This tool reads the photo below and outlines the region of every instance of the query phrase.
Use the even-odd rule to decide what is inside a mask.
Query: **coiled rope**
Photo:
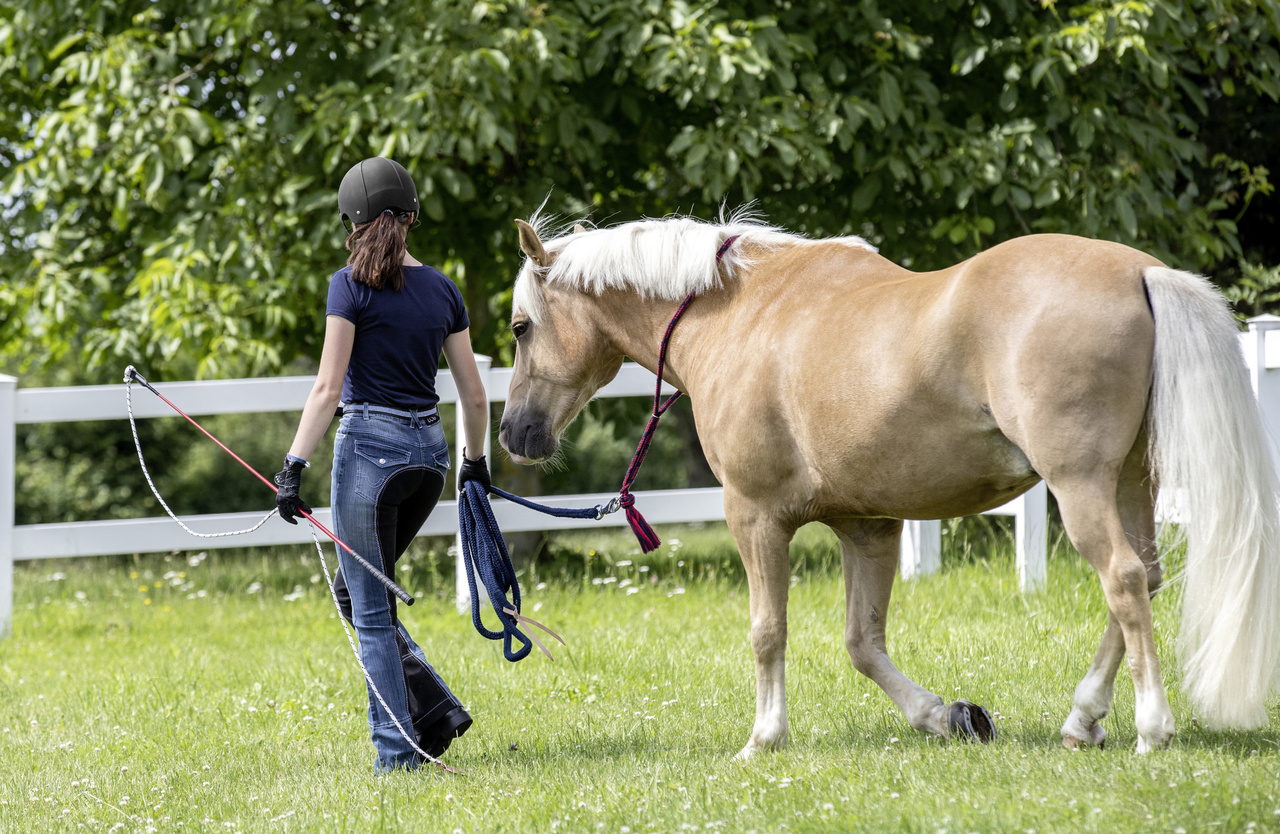
[[[553,657],[535,634],[526,635],[519,627],[522,622],[539,628],[563,645],[567,645],[563,639],[544,625],[521,614],[521,594],[515,571],[483,485],[472,479],[463,485],[458,501],[459,525],[466,574],[470,593],[472,620],[478,633],[490,640],[502,640],[505,659],[515,662],[527,657],[535,642],[548,659]],[[490,486],[491,492],[510,501],[545,514],[561,518],[598,519],[618,508],[616,499],[608,504],[590,508],[574,509],[547,507]],[[500,632],[487,629],[482,620],[477,584],[478,577],[502,625]],[[513,649],[513,639],[522,645]]]

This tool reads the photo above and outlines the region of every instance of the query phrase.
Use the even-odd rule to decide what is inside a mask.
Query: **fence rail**
[[[15,425],[128,418],[122,384],[60,388],[17,389],[17,378],[0,374],[0,637],[11,629],[14,561],[191,549],[194,541],[167,517],[14,526],[16,443]],[[156,383],[156,387],[191,415],[301,411],[313,384],[313,376],[190,382]],[[1251,319],[1239,339],[1250,378],[1272,440],[1272,457],[1280,464],[1280,429],[1280,317],[1264,316]],[[1046,579],[1047,490],[1042,482],[1021,497],[986,513],[1014,516],[1017,570],[1021,590],[1040,588]],[[724,520],[722,490],[715,488],[636,492],[637,501],[652,524]],[[940,568],[941,526],[939,521],[907,521],[904,528],[900,564],[904,578],[930,573]],[[594,525],[621,526],[626,521],[617,514],[597,522],[552,518],[501,500],[494,502],[495,516],[504,532],[560,529]],[[307,543],[311,540],[307,527],[274,520],[246,536],[201,540],[202,549]],[[597,397],[652,396],[656,378],[644,368],[628,362]],[[242,528],[261,518],[260,512],[189,516],[183,520],[201,533]],[[490,402],[505,402],[512,370],[490,367],[489,357],[476,356]],[[455,501],[442,501],[419,535],[456,535],[458,531]],[[173,417],[173,411],[156,397],[144,395],[133,398],[135,418]],[[541,496],[542,503],[565,507],[593,506],[607,501],[613,494]],[[458,395],[451,375],[443,370],[436,383],[442,405],[457,405]],[[469,604],[459,552],[457,588],[459,609]],[[325,524],[332,524],[329,508],[319,508],[315,516]],[[1173,520],[1161,506],[1161,517]],[[461,454],[461,436],[454,445]]]

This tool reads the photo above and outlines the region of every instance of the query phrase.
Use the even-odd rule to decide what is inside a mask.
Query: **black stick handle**
[[[376,579],[403,602],[407,606],[412,606],[416,600],[393,580],[361,556],[351,551],[350,555]]]
[[[393,580],[367,560],[342,542],[309,513],[299,510],[301,514],[341,545],[351,557],[398,598],[408,606],[412,606],[416,599],[409,594]]]

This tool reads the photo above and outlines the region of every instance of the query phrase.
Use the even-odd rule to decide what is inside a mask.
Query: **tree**
[[[1118,239],[1189,269],[1229,269],[1252,243],[1241,239],[1236,219],[1271,192],[1263,144],[1240,139],[1269,116],[1280,89],[1280,4],[1226,1],[1073,3],[953,0],[944,4],[679,0],[385,4],[368,2],[55,2],[0,0],[0,165],[4,186],[0,351],[10,369],[70,358],[113,369],[132,358],[172,376],[265,373],[318,351],[324,293],[343,240],[333,206],[336,183],[349,165],[370,154],[394,155],[415,175],[426,215],[413,245],[463,285],[481,349],[505,356],[507,293],[518,264],[510,220],[528,214],[549,194],[552,210],[606,220],[756,200],[770,220],[813,234],[868,233],[890,257],[923,269],[952,262],[996,241],[1031,231],[1062,231]],[[1222,110],[1236,129],[1221,132]]]

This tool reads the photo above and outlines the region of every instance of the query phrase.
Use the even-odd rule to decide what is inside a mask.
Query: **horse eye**
[[[521,338],[527,331],[529,326],[527,322],[523,321],[513,323],[511,328],[514,336],[517,339]]]

